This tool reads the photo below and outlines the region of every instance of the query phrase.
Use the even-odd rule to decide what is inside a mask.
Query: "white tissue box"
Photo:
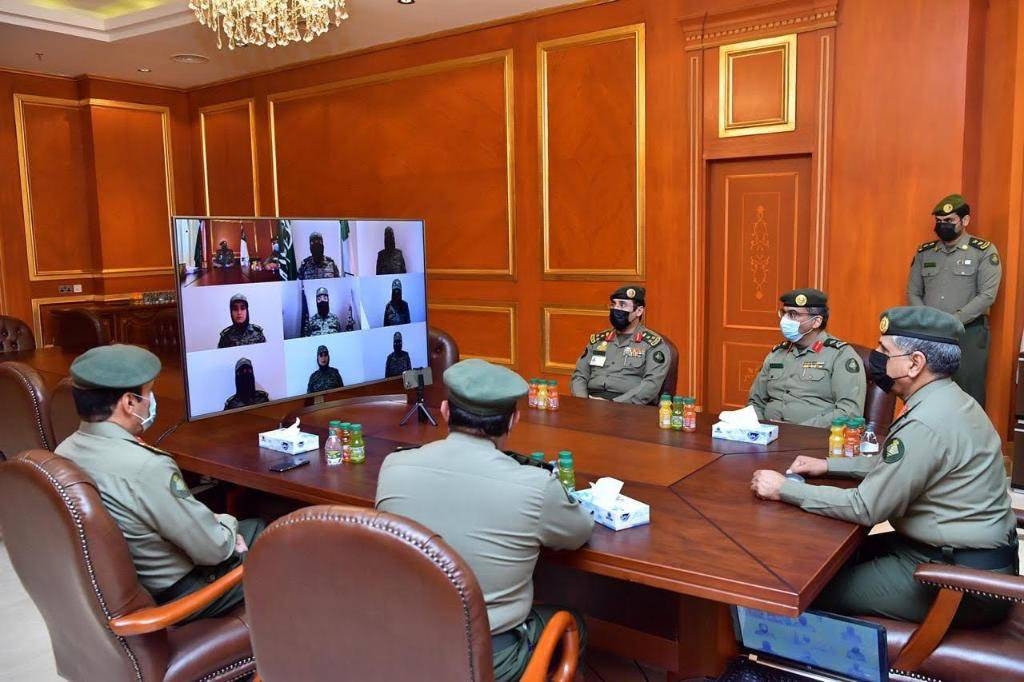
[[[613,504],[609,507],[601,506],[594,501],[592,488],[574,492],[574,495],[584,509],[600,524],[616,531],[650,523],[650,509],[648,505],[621,494],[617,495]]]
[[[319,450],[320,444],[319,435],[307,433],[290,428],[280,428],[272,431],[264,432],[259,434],[259,443],[260,447],[291,454],[296,454],[313,450]]]
[[[777,425],[769,424],[760,424],[748,427],[738,426],[725,422],[719,421],[712,426],[712,438],[760,444],[767,444],[777,439],[779,430]]]

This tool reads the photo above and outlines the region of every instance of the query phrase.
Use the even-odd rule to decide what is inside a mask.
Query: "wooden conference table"
[[[793,616],[805,609],[863,539],[864,531],[855,525],[810,514],[786,504],[760,501],[748,490],[752,472],[762,467],[783,471],[799,453],[821,457],[826,443],[826,431],[782,424],[779,439],[766,446],[715,440],[710,437],[711,417],[701,416],[696,433],[659,430],[656,409],[566,397],[557,412],[525,409],[509,440],[509,448],[525,453],[544,451],[550,460],[558,450],[573,450],[579,488],[604,475],[625,481],[623,493],[651,505],[651,524],[616,532],[597,526],[589,543],[577,552],[548,552],[541,563],[618,581],[676,600],[669,607],[678,620],[663,632],[637,640],[611,618],[597,618],[591,633],[594,645],[648,660],[686,677],[717,673],[734,644],[727,604],[747,606]],[[326,423],[334,418],[363,424],[368,456],[365,464],[328,466],[321,453],[310,453],[311,464],[281,474],[268,471],[268,463],[282,454],[258,447],[257,434],[277,427],[288,406],[274,406],[182,424],[158,445],[173,454],[182,469],[306,503],[372,506],[381,462],[396,447],[422,444],[445,436],[446,429],[412,421],[403,427],[398,424],[408,408],[404,395],[358,397],[327,404],[303,416],[303,428],[326,437]],[[180,371],[169,366],[157,381],[158,421],[147,435],[154,439],[184,416]],[[36,366],[50,386],[62,377],[73,356],[52,348],[5,356]],[[638,614],[626,614],[620,622],[635,623]],[[617,608],[639,608],[639,603]]]

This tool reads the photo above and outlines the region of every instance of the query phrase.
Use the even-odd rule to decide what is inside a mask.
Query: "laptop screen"
[[[865,682],[885,682],[888,678],[884,628],[875,624],[825,613],[809,611],[795,618],[786,617],[743,607],[736,607],[735,617],[738,635],[743,646],[750,651],[788,660],[799,665]]]

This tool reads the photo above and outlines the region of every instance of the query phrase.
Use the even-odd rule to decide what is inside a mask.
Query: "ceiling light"
[[[149,73],[153,70],[152,69],[148,67],[139,67],[138,66],[137,71],[141,73]]]
[[[346,10],[346,0],[189,0],[189,8],[193,10],[200,24],[207,26],[216,33],[218,49],[222,48],[222,40],[226,38],[229,49],[244,45],[264,45],[271,48],[301,41],[308,43],[328,30],[332,24],[337,26],[349,16]]]
[[[190,64],[203,64],[208,62],[210,59],[202,55],[187,53],[178,54],[172,55],[171,60],[181,63]]]
[[[410,5],[415,3],[415,0],[398,0],[398,3],[404,5]]]

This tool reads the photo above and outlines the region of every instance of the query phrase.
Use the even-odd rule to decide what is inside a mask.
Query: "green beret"
[[[793,307],[827,307],[827,295],[823,291],[812,288],[804,288],[790,291],[785,293],[780,296],[779,300],[785,305]]]
[[[637,285],[625,285],[615,290],[610,296],[610,300],[626,300],[633,301],[635,305],[645,305],[645,288]]]
[[[970,212],[969,206],[961,194],[951,194],[941,199],[933,209],[932,214],[936,216],[943,216],[955,213],[961,217],[967,216]]]
[[[449,391],[449,401],[471,413],[481,416],[488,416],[506,414],[513,410],[517,401],[528,393],[529,387],[526,381],[510,369],[479,359],[467,359],[454,364],[443,373],[443,380]]]
[[[246,296],[241,293],[235,293],[230,299],[230,305],[237,301],[242,301],[248,305]]]
[[[115,344],[92,348],[76,358],[70,366],[70,374],[75,387],[87,389],[102,388],[128,389],[141,387],[155,378],[161,370],[161,363],[157,356],[145,349],[134,345]]]
[[[325,287],[321,287],[316,290],[316,296],[318,297],[322,295],[324,296],[328,296],[328,291]]]
[[[242,357],[236,362],[235,369],[236,373],[241,367],[246,366],[252,368],[252,362],[247,358]]]
[[[317,355],[323,354],[327,354],[329,353],[328,349],[326,345],[319,345],[317,351]]]
[[[964,326],[955,316],[934,308],[925,306],[906,306],[891,308],[882,313],[879,326],[880,331],[883,335],[908,337],[949,344],[958,344],[964,332]]]

